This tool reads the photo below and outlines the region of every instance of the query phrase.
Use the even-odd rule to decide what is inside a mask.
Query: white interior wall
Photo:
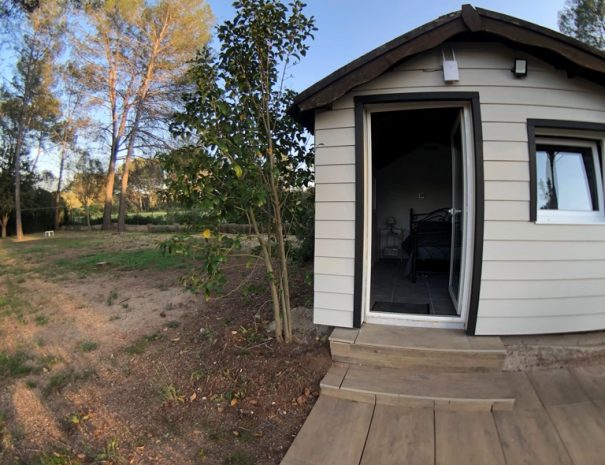
[[[404,229],[407,235],[410,229],[409,220],[409,211],[412,207],[416,213],[425,213],[438,209],[451,206],[451,156],[449,148],[433,144],[421,147],[389,164],[376,172],[376,228],[386,228],[386,221],[388,217],[395,217],[397,221],[397,227]]]

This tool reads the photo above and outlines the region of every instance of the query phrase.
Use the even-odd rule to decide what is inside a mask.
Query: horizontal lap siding
[[[345,276],[353,278],[354,274],[354,259],[348,258],[325,257],[315,256],[315,273],[341,276]]]
[[[517,240],[522,237],[524,241],[564,241],[562,242],[576,241],[587,242],[585,241],[600,242],[605,241],[605,225],[589,225],[585,227],[579,227],[576,225],[554,224],[543,224],[537,225],[528,221],[521,222],[486,222],[484,230],[484,236],[485,240]]]
[[[529,201],[529,181],[508,181],[490,180],[485,182],[484,197],[486,201],[499,201],[503,200],[520,201]]]
[[[589,331],[598,328],[605,328],[605,313],[595,314],[587,314],[577,313],[572,315],[568,314],[560,316],[535,317],[527,316],[520,318],[515,316],[511,317],[483,317],[478,320],[476,330],[477,334],[490,335],[490,334],[499,335],[532,334]],[[522,323],[521,332],[519,325],[520,319]]]
[[[528,78],[517,82],[525,88],[513,89],[508,99],[498,102],[493,98],[502,93],[500,87],[481,93],[486,181],[485,190],[484,260],[477,327],[477,334],[499,334],[552,333],[605,328],[605,225],[537,225],[529,221],[529,177],[526,119],[555,119],[605,123],[605,92],[601,87],[575,79],[567,79],[564,74],[556,71],[541,70],[533,80],[530,67]]]
[[[345,327],[349,328],[353,327],[353,311],[340,311],[331,309],[327,309],[319,307],[315,304],[314,307],[314,324],[339,327]]]
[[[355,202],[355,182],[350,183],[331,183],[317,184],[315,192],[317,202]]]
[[[578,120],[585,121],[598,121],[603,119],[604,111],[597,109],[582,109],[558,106],[562,103],[554,99],[549,105],[534,106],[522,104],[482,104],[482,113],[483,121],[496,122],[513,122],[520,121],[518,116],[522,115],[526,118],[544,118],[545,108],[548,110],[548,119],[553,119],[564,120],[568,119],[569,111],[573,110],[575,116]]]
[[[484,150],[484,160],[495,161],[511,161],[528,162],[528,156],[527,143],[525,139],[521,142],[517,141],[487,141],[484,136],[484,142],[483,146]]]
[[[516,200],[512,201],[508,200],[486,200],[484,204],[484,215],[485,221],[501,221],[505,220],[514,221],[526,221],[529,216],[529,202],[525,200]]]
[[[487,181],[524,181],[529,182],[529,175],[528,162],[516,161],[484,161],[484,179]]]
[[[543,260],[527,261],[494,261],[484,260],[482,274],[482,282],[489,280],[499,282],[514,280],[534,281],[535,280],[552,280],[554,285],[557,285],[556,281],[578,280],[588,279],[605,278],[605,260],[570,260],[548,261]],[[492,297],[488,294],[483,293],[482,298]]]
[[[354,116],[353,111],[348,109],[339,111],[322,111],[317,113],[315,123],[316,162],[315,167],[316,185],[314,293],[314,323],[335,326],[351,327],[353,323],[353,312],[355,213],[355,179]]]
[[[325,220],[316,220],[315,236],[316,238],[329,239],[354,239],[355,231],[354,229],[355,225],[354,220],[337,221]]]
[[[540,280],[528,281],[524,280],[502,281],[495,281],[485,280],[482,284],[482,293],[489,296],[489,300],[543,299],[545,295],[554,298],[576,298],[588,296],[594,296],[605,297],[605,278],[599,279],[550,280]]]
[[[355,154],[353,146],[330,147],[322,146],[316,146],[315,151],[315,160],[316,172],[318,166],[329,165],[355,165]],[[316,141],[318,139],[316,135]]]
[[[355,183],[355,165],[322,165],[320,170],[317,170],[315,174],[315,180],[317,184],[350,183]]]
[[[481,300],[481,306],[482,316],[489,318],[512,318],[535,317],[547,318],[550,316],[561,316],[577,314],[602,314],[605,307],[605,296],[601,295],[595,296],[588,296],[561,298],[543,298],[545,297],[525,299],[525,298]],[[536,305],[537,301],[544,305]],[[570,304],[573,306],[570,313]]]
[[[314,274],[314,287],[315,291],[325,293],[332,293],[353,294],[353,282],[349,276],[341,276],[325,274]]]
[[[483,132],[483,140],[486,142],[497,142],[501,141],[506,142],[516,142],[527,143],[527,127],[525,123],[509,122],[484,122],[482,126]]]
[[[315,238],[315,257],[354,258],[354,240],[338,239],[327,239]]]
[[[321,147],[337,147],[350,146],[354,144],[354,128],[338,128],[322,129],[316,128],[315,133],[316,138],[315,140],[317,145]]]
[[[538,241],[526,241],[515,238],[511,238],[501,241],[495,240],[485,240],[483,256],[485,261],[542,261],[579,260],[583,261],[590,260],[605,260],[605,248],[601,242],[578,242],[556,241],[547,241],[546,239]]]
[[[316,165],[317,181],[316,246],[319,254],[315,264],[316,321],[334,325],[344,321],[352,323],[354,216],[355,181],[354,96],[361,95],[431,92],[479,92],[481,101],[485,187],[484,261],[476,334],[512,334],[578,331],[605,328],[605,225],[537,225],[529,221],[529,162],[526,122],[528,118],[570,120],[605,123],[605,91],[602,87],[579,78],[568,79],[566,74],[533,57],[496,44],[453,44],[460,69],[460,82],[444,85],[441,68],[441,51],[428,52],[394,67],[392,71],[359,87],[334,103],[331,111],[318,111],[316,115]],[[528,77],[516,80],[509,70],[515,57],[528,58]],[[328,294],[340,294],[348,297],[330,298]],[[333,240],[341,241],[337,247]]]
[[[355,221],[355,202],[335,202],[331,201],[329,202],[317,202],[316,205],[315,217],[316,221],[345,220]]]

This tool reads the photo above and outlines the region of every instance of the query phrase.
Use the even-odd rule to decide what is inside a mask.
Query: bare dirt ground
[[[73,233],[58,234],[54,240],[33,236],[29,242],[0,244],[0,464],[25,464],[58,465],[98,463],[115,464],[278,464],[316,399],[318,383],[331,364],[326,342],[308,336],[304,342],[287,345],[277,344],[266,329],[270,320],[268,299],[261,266],[247,285],[225,297],[207,302],[182,288],[179,279],[191,264],[181,257],[165,257],[158,251],[158,243],[168,236],[140,234]],[[311,290],[304,276],[309,269],[293,267],[293,306],[309,304]],[[248,271],[235,267],[230,272],[230,286],[237,285]]]

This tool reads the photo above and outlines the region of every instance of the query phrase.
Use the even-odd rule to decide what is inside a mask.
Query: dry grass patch
[[[267,330],[270,317],[267,290],[260,269],[248,285],[224,298],[206,302],[181,288],[179,280],[189,263],[179,256],[164,257],[157,246],[167,235],[135,234],[120,235],[95,233],[58,233],[54,240],[38,238],[22,243],[0,243],[0,439],[11,447],[0,448],[0,463],[26,463],[48,465],[142,463],[148,464],[277,465],[313,404],[318,392],[318,383],[331,363],[326,344],[312,340],[304,344],[278,345]],[[305,277],[310,269],[293,269],[293,305],[305,305],[312,297]],[[248,271],[234,265],[229,277],[234,287]]]

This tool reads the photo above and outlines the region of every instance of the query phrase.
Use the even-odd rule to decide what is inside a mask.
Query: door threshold
[[[396,316],[391,313],[368,312],[365,323],[372,324],[413,327],[432,328],[455,329],[465,329],[465,321],[460,317],[436,316],[410,315],[410,314]]]

